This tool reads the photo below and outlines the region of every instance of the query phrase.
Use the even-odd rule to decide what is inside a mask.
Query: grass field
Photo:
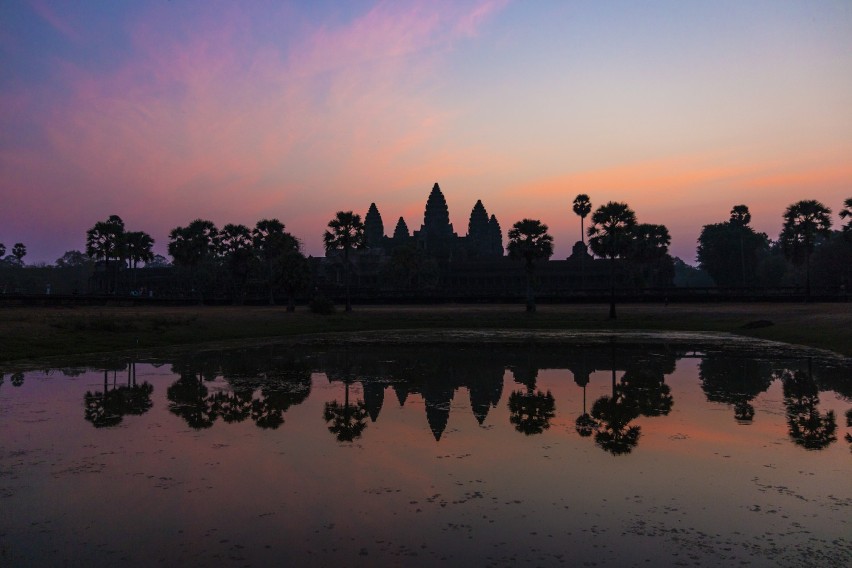
[[[287,313],[283,307],[154,307],[132,308],[112,307],[0,308],[0,362],[117,351],[133,348],[152,349],[227,340],[261,339],[333,332],[409,329],[520,329],[700,331],[723,332],[826,349],[852,357],[852,304],[766,304],[624,305],[618,307],[618,320],[609,320],[607,305],[540,305],[538,313],[526,314],[521,305],[358,306],[349,314],[341,312],[326,316],[313,314],[303,308],[295,313]]]

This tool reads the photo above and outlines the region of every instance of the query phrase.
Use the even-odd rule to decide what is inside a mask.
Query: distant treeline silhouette
[[[305,258],[300,241],[277,219],[262,219],[252,227],[229,223],[220,229],[210,220],[198,219],[169,232],[167,249],[172,261],[153,252],[154,239],[145,231],[128,231],[119,215],[95,223],[86,233],[86,251],[69,250],[53,264],[25,265],[26,245],[17,242],[6,257],[6,247],[0,242],[0,294],[56,294],[89,293],[194,299],[199,302],[222,298],[233,303],[285,300],[292,311],[297,298],[311,300],[316,311],[332,311],[331,296],[343,300],[350,311],[353,291],[363,300],[427,297],[504,298],[525,297],[527,310],[535,311],[537,293],[557,298],[581,290],[609,290],[611,317],[615,317],[615,291],[700,286],[735,288],[799,287],[806,297],[815,285],[823,293],[846,294],[852,284],[852,198],[846,199],[840,216],[845,222],[840,230],[832,230],[831,210],[818,201],[804,200],[792,204],[783,212],[783,227],[776,241],[750,227],[751,216],[747,205],[734,205],[728,220],[703,226],[698,240],[696,269],[669,254],[671,238],[665,225],[638,223],[635,212],[625,203],[609,202],[594,209],[588,194],[579,194],[571,206],[580,219],[580,237],[567,261],[553,260],[553,240],[547,225],[536,219],[521,219],[510,227],[504,256],[499,224],[492,214],[490,221],[481,200],[473,208],[467,236],[461,237],[452,232],[445,199],[436,183],[428,200],[422,229],[411,234],[401,216],[392,238],[384,236],[380,215],[372,203],[365,223],[352,211],[337,211],[323,235],[325,258]]]

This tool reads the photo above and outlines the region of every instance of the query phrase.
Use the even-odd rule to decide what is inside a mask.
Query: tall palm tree
[[[329,221],[328,227],[323,236],[326,253],[338,250],[343,251],[343,263],[346,299],[346,312],[351,312],[350,281],[349,275],[350,271],[349,260],[350,251],[361,249],[366,245],[365,228],[360,216],[350,211],[338,211],[334,219]]]
[[[751,216],[748,206],[741,204],[733,207],[730,213],[730,222],[737,225],[744,226],[750,224]]]
[[[349,400],[349,392],[350,380],[344,380],[345,386],[345,396],[343,406],[336,400],[325,403],[323,415],[325,422],[329,423],[328,430],[335,435],[337,440],[343,442],[350,442],[360,437],[367,425],[368,412],[364,401],[359,399],[352,405]]]
[[[86,255],[96,260],[103,259],[108,273],[112,276],[110,284],[111,292],[115,291],[117,262],[115,266],[110,264],[111,259],[119,260],[124,257],[125,234],[125,226],[123,220],[117,215],[111,215],[107,220],[98,222],[86,232]]]
[[[844,208],[840,211],[839,215],[841,219],[849,219],[843,227],[843,231],[844,235],[848,238],[852,238],[852,197],[845,199],[844,204]]]
[[[243,224],[226,224],[218,236],[219,251],[224,260],[231,278],[234,296],[233,303],[238,305],[243,303],[244,291],[254,253],[251,230]]]
[[[581,242],[585,243],[584,236],[584,218],[591,212],[592,206],[589,196],[585,194],[578,194],[573,201],[573,212],[579,216],[581,220]]]
[[[615,259],[626,255],[631,245],[631,236],[636,223],[636,216],[634,212],[626,203],[616,202],[609,202],[597,209],[592,216],[592,223],[587,233],[590,239],[589,243],[592,250],[598,257],[610,258],[610,275],[611,297],[609,319],[616,319],[615,300]]]
[[[134,285],[136,280],[137,263],[141,262],[148,263],[152,261],[154,256],[152,249],[155,241],[149,234],[143,231],[134,231],[125,233],[125,253],[130,265],[133,275]]]
[[[826,237],[830,236],[831,220],[831,210],[817,200],[803,200],[790,205],[783,215],[784,223],[780,237],[782,249],[788,258],[800,262],[803,254],[806,267],[806,296],[810,296],[810,258],[819,237]]]
[[[285,225],[276,218],[259,220],[252,232],[252,236],[254,247],[264,266],[266,274],[270,305],[274,305],[275,265],[282,255],[298,249],[298,243],[297,239],[285,231]]]
[[[549,259],[553,253],[553,238],[548,233],[548,227],[539,220],[524,219],[515,223],[508,234],[509,239],[508,250],[510,257],[524,260],[526,275],[526,312],[535,312],[536,310],[533,288],[533,279],[535,268],[535,262],[539,259]]]
[[[186,227],[178,227],[172,230],[169,235],[170,241],[168,245],[168,252],[174,258],[175,264],[187,267],[190,272],[190,278],[192,286],[197,288],[199,302],[203,302],[203,283],[198,273],[215,259],[218,243],[219,231],[211,221],[200,219],[196,219]]]

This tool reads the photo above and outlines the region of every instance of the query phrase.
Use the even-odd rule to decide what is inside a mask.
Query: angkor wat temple
[[[467,235],[461,236],[454,232],[453,226],[450,222],[448,206],[439,185],[435,183],[427,200],[424,215],[424,221],[420,229],[411,234],[403,217],[399,217],[392,237],[384,236],[384,227],[381,215],[375,203],[371,204],[365,218],[365,228],[367,248],[374,251],[379,250],[391,255],[396,247],[407,246],[423,251],[430,257],[443,260],[462,259],[492,259],[502,257],[504,252],[500,225],[494,214],[489,217],[483,203],[479,199],[471,211]]]
[[[476,301],[516,300],[524,296],[526,282],[523,263],[505,256],[503,233],[499,222],[494,215],[489,216],[481,200],[476,201],[471,211],[467,234],[459,236],[451,224],[446,200],[439,186],[435,183],[426,201],[423,224],[411,233],[405,220],[399,217],[392,235],[387,237],[381,214],[375,203],[371,204],[365,218],[366,248],[350,255],[351,271],[350,281],[353,298],[362,301],[379,301],[417,299]],[[536,293],[542,299],[557,299],[598,293],[610,287],[610,266],[608,261],[591,257],[584,242],[578,241],[573,247],[571,256],[564,260],[539,261],[536,267]],[[315,262],[314,271],[316,288],[335,298],[340,296],[344,285],[342,253],[334,252]],[[621,289],[636,288],[636,283],[629,266],[619,262],[615,271],[616,286]],[[671,285],[670,276],[667,282],[654,283],[658,286]],[[573,215],[566,206],[566,219]]]

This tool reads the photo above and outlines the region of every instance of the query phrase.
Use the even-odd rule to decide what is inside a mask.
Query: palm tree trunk
[[[533,287],[533,283],[534,267],[531,261],[527,261],[526,278],[526,312],[535,312],[536,308]]]
[[[806,301],[810,300],[810,295],[811,291],[810,286],[810,251],[806,249]]]
[[[349,261],[349,249],[344,247],[344,269],[345,291],[345,311],[348,312],[352,311],[351,299],[350,294]]]
[[[610,302],[609,319],[616,319],[615,298],[615,259],[614,255],[610,257],[610,281],[611,287]]]
[[[268,264],[268,279],[269,305],[274,305],[274,301],[273,278],[273,272],[272,263],[271,260]]]

